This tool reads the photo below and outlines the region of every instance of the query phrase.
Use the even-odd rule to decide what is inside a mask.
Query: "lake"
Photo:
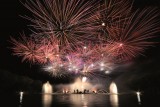
[[[99,94],[31,94],[23,93],[20,93],[16,94],[0,94],[0,99],[1,97],[0,104],[1,105],[3,105],[3,107],[160,107],[160,97],[159,97],[155,95],[143,94],[138,97],[137,94],[123,94],[117,95]]]

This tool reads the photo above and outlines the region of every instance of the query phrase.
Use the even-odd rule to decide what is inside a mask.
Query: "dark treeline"
[[[21,91],[32,92],[41,92],[42,86],[42,82],[38,80],[34,80],[28,77],[15,74],[5,70],[0,70],[0,92],[17,92]]]

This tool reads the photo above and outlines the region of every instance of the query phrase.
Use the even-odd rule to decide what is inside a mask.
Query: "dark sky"
[[[21,58],[17,57],[18,56],[13,56],[11,50],[8,48],[12,45],[9,42],[10,35],[11,36],[16,38],[20,36],[20,32],[21,33],[24,31],[27,35],[29,26],[26,26],[30,24],[30,22],[19,16],[22,15],[28,15],[30,12],[21,4],[19,0],[0,0],[0,50],[1,48],[0,55],[0,69],[8,70],[9,71],[16,74],[25,75],[30,77],[34,79],[39,79],[42,77],[41,74],[37,71],[37,66],[33,66],[26,62],[21,63]],[[155,47],[152,47],[145,52],[145,56],[142,56],[136,59],[134,63],[131,67],[124,70],[124,67],[121,67],[119,71],[120,73],[127,70],[131,70],[137,72],[134,74],[138,73],[139,70],[134,70],[142,67],[144,69],[140,71],[144,73],[145,71],[143,70],[146,70],[145,67],[146,66],[154,64],[154,68],[156,66],[158,70],[160,70],[157,66],[159,66],[160,64],[159,60],[160,58],[160,47],[158,43]],[[160,6],[160,0],[135,0],[135,6],[140,7],[152,5],[150,6]],[[156,41],[159,41],[160,39],[156,39]]]

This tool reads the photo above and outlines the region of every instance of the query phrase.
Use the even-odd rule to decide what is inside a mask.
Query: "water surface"
[[[159,97],[157,96],[145,95],[141,95],[139,100],[136,94],[126,94],[116,95],[98,94],[32,94],[20,93],[18,94],[1,94],[1,97],[0,95],[1,100],[0,105],[4,105],[4,107],[160,107],[160,99],[156,97]]]

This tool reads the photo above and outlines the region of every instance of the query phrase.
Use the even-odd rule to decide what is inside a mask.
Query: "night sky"
[[[11,36],[15,38],[16,38],[20,37],[20,33],[30,34],[29,28],[31,28],[27,26],[31,23],[23,18],[19,15],[25,16],[23,15],[29,15],[30,13],[20,2],[19,0],[0,0],[0,50],[1,48],[0,55],[0,82],[3,86],[0,86],[1,89],[8,89],[8,88],[17,90],[16,89],[18,88],[14,88],[19,84],[24,85],[24,83],[27,83],[28,87],[32,83],[33,86],[40,86],[42,81],[43,82],[47,80],[47,79],[53,82],[54,79],[53,79],[48,76],[44,76],[44,73],[41,71],[40,66],[36,65],[31,65],[30,63],[26,62],[21,63],[21,58],[12,55],[12,50],[11,52],[10,47],[13,45],[9,42]],[[151,47],[144,52],[144,55],[142,55],[138,57],[133,61],[124,65],[119,66],[110,76],[112,78],[119,83],[124,84],[131,88],[136,89],[140,88],[141,89],[146,89],[151,90],[153,89],[147,88],[151,86],[157,88],[152,91],[159,90],[160,86],[159,86],[155,84],[160,84],[160,49],[159,42],[155,46]],[[155,6],[160,8],[160,1],[158,0],[135,0],[134,6],[140,8],[147,6]],[[160,35],[157,35],[157,38],[155,38],[156,43],[160,41]],[[64,78],[57,81],[60,82],[64,82]],[[17,83],[17,81],[21,81],[22,79],[22,83]],[[25,90],[27,86],[23,86]]]

